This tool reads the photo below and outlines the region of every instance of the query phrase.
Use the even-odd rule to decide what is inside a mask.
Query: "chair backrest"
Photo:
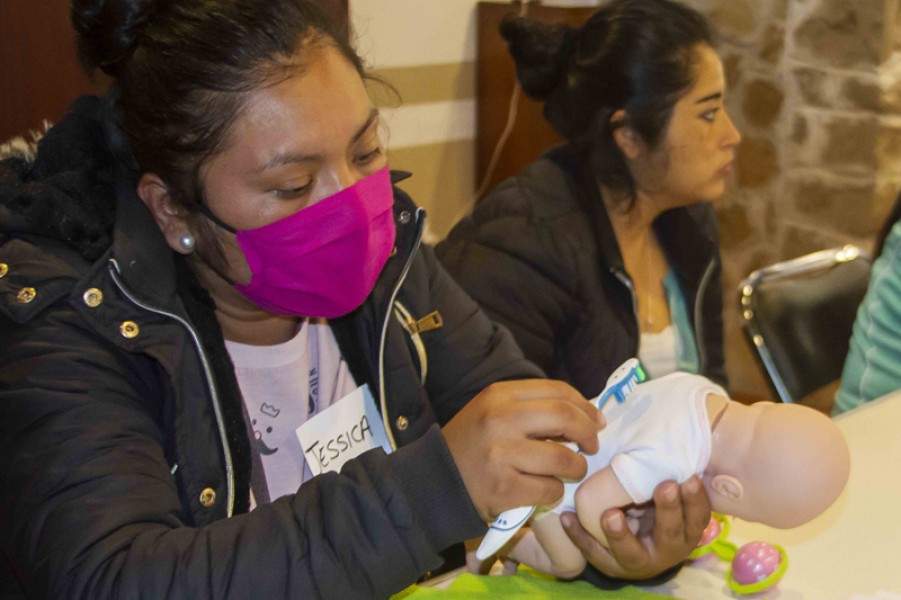
[[[848,350],[851,333],[857,310],[865,294],[869,281],[871,258],[855,246],[845,246],[817,252],[756,270],[743,281],[739,287],[743,330],[776,397],[783,402],[794,402],[840,377]]]

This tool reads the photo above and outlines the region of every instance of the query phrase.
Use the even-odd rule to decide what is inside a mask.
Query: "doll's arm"
[[[576,514],[582,526],[604,546],[609,546],[606,537],[601,528],[601,516],[607,509],[623,507],[635,503],[621,484],[610,466],[607,466],[588,477],[576,490],[575,497]]]
[[[545,512],[533,519],[529,528],[518,531],[506,556],[516,562],[563,579],[575,578],[585,569],[586,561],[580,549],[574,545],[563,528],[558,514],[551,512]]]

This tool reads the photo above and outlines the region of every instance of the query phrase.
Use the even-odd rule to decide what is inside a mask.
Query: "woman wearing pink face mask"
[[[586,469],[583,458],[546,438],[564,438],[593,453],[601,420],[578,393],[565,384],[538,379],[542,374],[448,277],[420,239],[425,216],[392,183],[359,60],[332,24],[304,0],[74,0],[72,11],[83,63],[112,75],[115,84],[107,98],[81,98],[33,149],[7,145],[0,166],[0,335],[0,537],[3,554],[0,585],[12,597],[387,597],[442,564],[442,551],[485,532],[485,522],[506,508],[555,501],[563,491],[559,477],[580,478]],[[647,576],[678,561],[707,522],[707,500],[671,489],[658,508],[661,531],[654,554],[628,534],[617,543],[606,567],[611,575]]]

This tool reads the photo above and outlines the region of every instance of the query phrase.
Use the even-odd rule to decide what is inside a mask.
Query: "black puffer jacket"
[[[524,359],[509,334],[491,323],[436,262],[430,249],[418,244],[423,218],[404,194],[396,189],[397,252],[388,262],[371,296],[359,310],[333,323],[333,330],[358,382],[370,384],[401,448],[388,457],[378,449],[350,462],[341,473],[316,477],[294,494],[247,513],[252,457],[237,384],[209,298],[180,258],[171,252],[134,189],[135,177],[110,159],[103,101],[84,97],[41,141],[36,159],[13,158],[0,162],[0,456],[0,540],[6,566],[0,585],[13,597],[77,598],[355,598],[388,597],[442,562],[439,551],[485,530],[438,429],[480,390],[497,380],[540,376],[538,369]],[[397,301],[416,319],[438,310],[444,326],[412,336],[392,312]]]
[[[439,259],[465,290],[498,322],[509,328],[527,357],[541,367],[551,377],[568,381],[588,398],[601,392],[610,373],[627,359],[638,354],[639,333],[631,280],[624,268],[620,250],[596,186],[585,182],[584,172],[570,145],[555,147],[513,177],[503,182],[478,204],[472,215],[461,221],[436,249]],[[699,352],[701,373],[724,385],[722,272],[716,214],[708,203],[670,210],[658,217],[653,227],[687,302]]]

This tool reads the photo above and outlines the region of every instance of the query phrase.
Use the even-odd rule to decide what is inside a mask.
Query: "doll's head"
[[[842,433],[829,417],[811,408],[798,405],[761,402],[749,406],[730,401],[728,408],[713,431],[711,458],[703,478],[715,511],[778,528],[790,528],[802,525],[825,511],[837,498],[846,484],[849,472],[849,451]]]

